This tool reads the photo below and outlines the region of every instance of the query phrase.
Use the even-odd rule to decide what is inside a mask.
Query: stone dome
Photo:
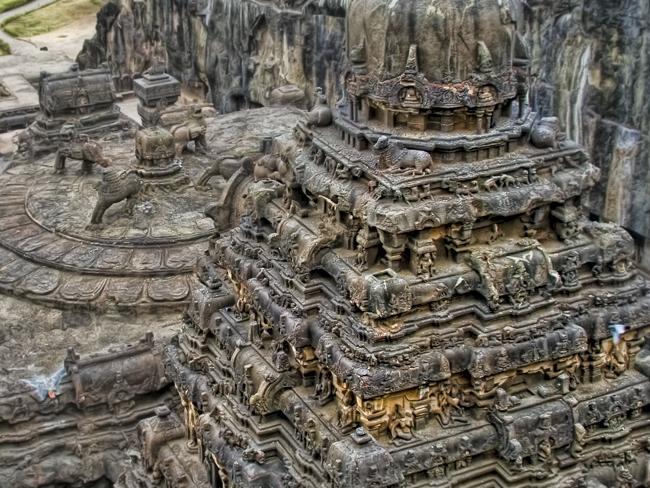
[[[431,82],[456,82],[466,80],[476,74],[489,74],[498,75],[510,70],[513,64],[513,41],[514,36],[513,9],[515,0],[351,0],[347,15],[347,34],[348,58],[352,65],[362,64],[371,76],[383,79],[397,76],[404,72],[411,45],[417,45],[418,70]]]

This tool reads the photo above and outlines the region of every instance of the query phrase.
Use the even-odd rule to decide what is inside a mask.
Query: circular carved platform
[[[140,206],[158,206],[168,212],[148,219],[128,218],[122,214],[118,205],[112,214],[114,221],[95,233],[84,226],[84,217],[92,211],[95,197],[87,191],[93,178],[82,177],[36,178],[31,175],[13,174],[9,184],[3,176],[6,198],[0,200],[0,287],[5,292],[62,307],[84,305],[148,308],[183,306],[195,279],[192,272],[197,259],[207,246],[206,240],[212,234],[211,223],[201,212],[206,199],[216,197],[208,192],[195,200],[193,209],[188,197],[183,207],[174,194],[170,201],[179,205],[182,215],[170,211],[172,204],[162,199],[168,195],[146,196]]]
[[[262,138],[290,129],[297,121],[297,113],[283,109],[262,110],[255,114],[234,114],[211,120],[208,125],[209,155],[185,154],[182,167],[190,183],[179,189],[147,188],[139,195],[132,215],[127,215],[123,201],[107,210],[102,228],[88,227],[97,198],[95,187],[101,180],[99,169],[89,175],[79,175],[80,162],[68,160],[64,175],[53,175],[54,155],[46,155],[34,161],[16,165],[0,177],[0,292],[26,298],[36,302],[61,308],[107,308],[149,310],[183,308],[197,279],[194,275],[194,266],[208,248],[207,240],[215,231],[214,224],[204,213],[206,206],[219,200],[226,182],[219,176],[212,179],[208,189],[197,190],[193,185],[218,156],[225,153],[240,157],[258,152]],[[126,169],[134,166],[134,139],[109,136],[101,141],[104,153],[111,157],[115,169]]]
[[[201,240],[210,235],[214,229],[212,221],[203,214],[202,209],[211,202],[214,197],[207,192],[201,192],[189,187],[167,192],[156,190],[149,190],[142,195],[140,203],[136,205],[132,216],[127,216],[124,211],[124,204],[118,204],[110,208],[104,216],[105,227],[98,229],[88,229],[93,207],[87,204],[96,200],[95,186],[100,181],[98,176],[63,177],[32,186],[25,197],[26,212],[33,221],[48,231],[64,236],[90,242],[115,245],[158,246]]]

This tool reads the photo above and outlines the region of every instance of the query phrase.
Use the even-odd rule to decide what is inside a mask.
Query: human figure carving
[[[414,426],[414,422],[413,415],[411,411],[402,407],[401,405],[397,404],[391,420],[389,424],[389,431],[392,439],[397,439],[410,440],[413,438],[413,434],[412,430]]]
[[[441,385],[437,397],[437,407],[435,411],[439,416],[440,421],[443,426],[449,425],[455,422],[462,423],[468,422],[464,419],[463,400],[463,393],[456,383],[446,383]]]
[[[629,360],[629,355],[626,341],[621,339],[616,342],[608,343],[604,349],[605,355],[605,363],[606,365],[604,374],[606,378],[612,379],[617,377],[621,374],[626,371]]]
[[[355,400],[352,391],[348,389],[343,392],[340,403],[338,404],[337,417],[337,425],[342,431],[352,427],[355,421]]]
[[[327,403],[332,395],[333,389],[332,381],[330,373],[327,369],[323,369],[318,373],[318,377],[315,386],[314,395],[313,393],[312,397],[318,400],[319,405],[323,405]]]

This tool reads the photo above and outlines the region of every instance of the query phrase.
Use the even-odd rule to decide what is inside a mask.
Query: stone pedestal
[[[138,131],[136,135],[135,150],[137,162],[134,168],[142,179],[145,187],[175,189],[189,184],[191,180],[184,170],[181,161],[175,157],[174,137],[169,131],[160,127],[150,127]]]
[[[157,74],[146,74],[141,78],[134,80],[134,92],[139,100],[138,111],[144,127],[150,127],[158,125],[162,109],[175,103],[180,95],[180,83],[172,76],[166,73],[159,73]]]
[[[97,69],[81,71],[74,65],[71,71],[55,75],[43,74],[39,84],[39,100],[40,112],[28,130],[31,139],[32,153],[39,154],[55,148],[62,142],[69,127],[73,127],[75,133],[95,136],[105,132],[128,127],[128,123],[121,116],[120,110],[115,104],[116,97],[110,73],[107,69]]]

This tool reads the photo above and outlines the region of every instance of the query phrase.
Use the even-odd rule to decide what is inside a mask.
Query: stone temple
[[[202,271],[212,286],[195,289],[178,342],[167,349],[166,364],[181,397],[189,439],[206,467],[213,486],[373,486],[645,486],[649,479],[645,409],[650,399],[645,331],[650,323],[646,281],[633,265],[634,245],[628,234],[614,225],[587,221],[581,201],[600,176],[581,147],[562,137],[553,118],[540,119],[525,103],[529,80],[529,55],[508,10],[498,1],[464,2],[357,0],[348,5],[345,91],[333,114],[318,104],[290,135],[273,141],[278,172],[249,180],[247,210],[239,226],[212,240]]]
[[[179,84],[158,65],[134,82],[144,128],[123,121],[105,81],[100,90],[109,102],[95,111],[86,97],[77,98],[73,113],[39,114],[30,130],[58,149],[42,157],[25,150],[4,178],[8,197],[0,206],[0,291],[47,306],[100,316],[120,313],[125,335],[145,328],[154,332],[103,351],[81,354],[70,346],[58,372],[44,385],[26,382],[0,399],[0,486],[128,488],[507,487],[650,487],[650,300],[646,274],[636,266],[635,241],[622,227],[588,219],[586,199],[601,175],[585,150],[562,133],[558,118],[538,115],[528,103],[534,60],[510,3],[502,0],[349,0],[345,9],[345,44],[340,94],[317,90],[312,110],[281,106],[210,117],[206,106],[178,106]],[[68,78],[78,89],[105,71],[81,72],[49,79],[64,91]],[[73,176],[65,158],[82,160],[81,174]],[[95,128],[108,112],[111,127]],[[162,324],[166,319],[179,326],[172,333]]]

